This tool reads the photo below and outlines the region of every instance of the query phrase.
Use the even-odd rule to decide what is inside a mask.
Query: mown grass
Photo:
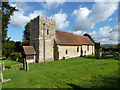
[[[118,74],[118,60],[114,60],[113,57],[108,57],[108,59],[100,59],[96,60],[94,56],[94,54],[91,58],[89,55],[89,58],[80,57],[63,60],[56,61],[43,63],[33,63],[29,64],[30,71],[27,72],[23,70],[18,70],[14,69],[3,71],[4,78],[7,79],[11,78],[11,81],[7,82],[2,84],[3,88],[118,88],[118,79],[120,78]],[[20,69],[23,66],[19,66]]]

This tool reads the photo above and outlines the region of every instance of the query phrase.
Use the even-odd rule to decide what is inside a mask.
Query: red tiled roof
[[[75,34],[62,31],[56,30],[56,39],[55,39],[57,44],[62,45],[94,45],[94,43],[89,39],[90,38],[86,36],[76,35]]]
[[[35,55],[36,53],[33,46],[23,46],[23,48],[26,56],[27,55]]]

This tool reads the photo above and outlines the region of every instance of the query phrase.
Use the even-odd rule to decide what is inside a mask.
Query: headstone
[[[114,58],[115,56],[115,60],[120,60],[120,56],[118,52],[116,54],[115,52]]]
[[[1,69],[5,70],[4,61],[3,62],[3,68]]]
[[[96,59],[100,59],[100,54],[101,53],[97,52],[95,54]]]
[[[109,55],[113,54],[112,53],[111,49],[110,51],[109,49]]]
[[[104,52],[102,52],[101,58],[104,59],[106,59],[106,53]]]
[[[29,71],[29,68],[27,60],[26,63],[26,71]]]

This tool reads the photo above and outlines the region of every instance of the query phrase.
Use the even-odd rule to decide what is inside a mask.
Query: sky
[[[91,35],[93,39],[97,42],[99,42],[102,44],[117,44],[118,42],[118,3],[116,2],[65,2],[65,0],[62,0],[62,2],[47,2],[47,0],[44,2],[10,2],[10,5],[14,7],[20,11],[18,11],[14,12],[13,16],[11,16],[10,25],[9,23],[8,30],[8,37],[12,37],[11,38],[10,40],[17,41],[22,41],[23,36],[24,26],[32,19],[40,15],[51,18],[56,20],[56,30],[59,30],[68,32],[80,35],[84,35],[86,33]]]

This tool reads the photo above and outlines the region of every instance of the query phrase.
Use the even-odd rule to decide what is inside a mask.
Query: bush
[[[4,67],[10,69],[12,67],[9,65]]]
[[[17,53],[11,53],[10,55],[10,59],[15,60],[13,61],[17,61],[22,58],[22,57],[21,53],[15,52]]]

